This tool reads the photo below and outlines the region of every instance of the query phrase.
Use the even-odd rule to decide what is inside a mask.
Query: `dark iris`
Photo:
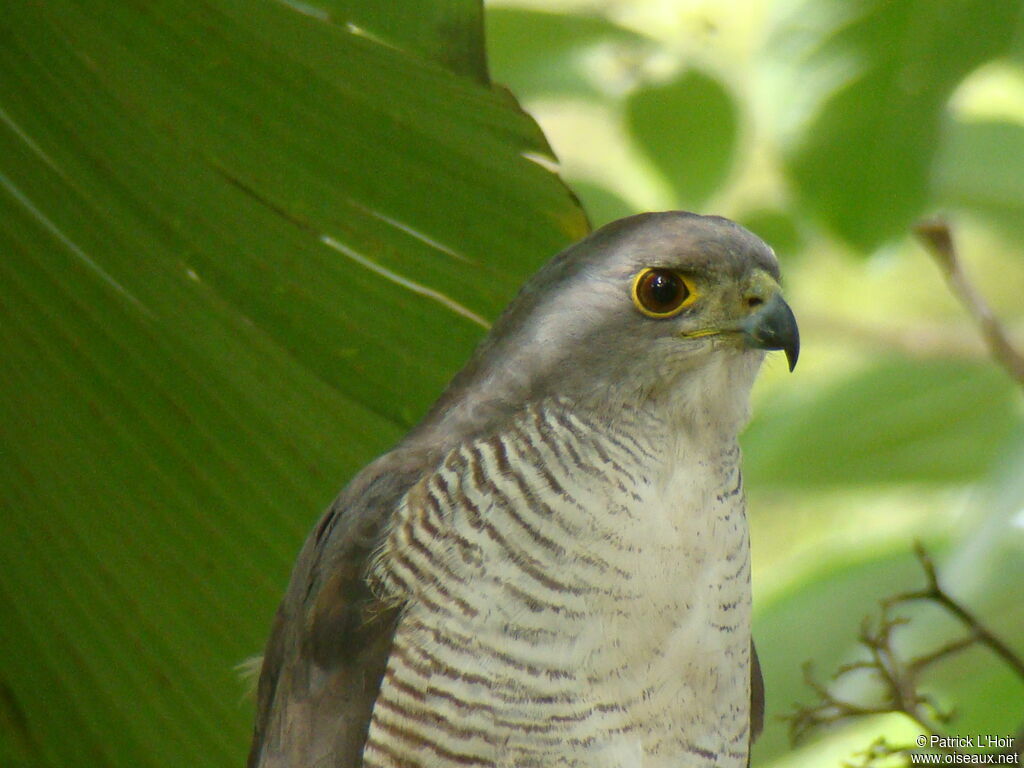
[[[689,290],[681,277],[672,271],[663,269],[650,269],[640,277],[636,289],[637,298],[644,309],[653,314],[660,315],[670,313],[679,307],[689,295]]]

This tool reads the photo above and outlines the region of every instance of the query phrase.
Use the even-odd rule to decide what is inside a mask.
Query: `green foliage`
[[[1024,125],[1010,121],[978,120],[966,122],[959,122],[949,126],[938,156],[934,176],[935,195],[945,204],[976,211],[987,216],[1013,232],[1019,238],[1024,232]]]
[[[905,233],[910,222],[923,212],[928,202],[929,173],[935,153],[946,103],[954,87],[978,65],[1007,51],[1022,8],[1016,0],[918,0],[851,2],[844,0],[808,0],[797,4],[779,24],[769,45],[783,67],[791,67],[806,75],[801,87],[780,89],[781,109],[808,116],[791,140],[786,153],[787,169],[802,205],[855,245],[868,248]]]
[[[550,152],[537,127],[507,95],[482,84],[478,4],[453,3],[424,18],[408,4],[345,3],[331,10],[369,31],[363,35],[297,4],[245,2],[131,4],[56,2],[25,5],[0,28],[0,337],[6,363],[0,414],[4,458],[0,470],[0,764],[7,766],[146,765],[241,765],[253,716],[233,667],[261,649],[300,540],[343,481],[415,421],[484,332],[473,316],[492,318],[543,259],[586,231],[583,215],[557,177],[522,155]],[[422,49],[438,50],[450,34],[463,41],[457,61],[446,46],[443,60],[466,77],[442,69]],[[388,26],[388,46],[375,41],[377,22]]]
[[[688,71],[669,82],[639,88],[632,93],[626,103],[627,124],[633,136],[672,187],[682,208],[698,209],[720,187],[728,174],[736,147],[739,120],[737,108],[725,87],[715,78],[697,71]]]
[[[603,49],[613,48],[635,56],[651,48],[651,43],[642,36],[619,27],[603,17],[592,15],[568,15],[510,7],[488,8],[486,16],[488,56],[493,72],[498,74],[496,79],[509,85],[519,97],[583,95],[597,96],[600,92],[599,84],[588,76],[588,61]]]
[[[367,2],[363,0],[280,0],[300,12],[349,29],[356,28],[394,48],[421,58],[434,61],[455,73],[471,77],[485,86],[488,82],[484,37],[483,5],[477,0],[432,0],[428,3],[402,2]]]
[[[788,257],[792,257],[800,254],[804,247],[804,239],[798,223],[791,214],[776,208],[758,208],[753,210],[745,211],[737,217],[737,221],[760,237],[766,242],[771,244],[776,253]]]
[[[687,206],[736,218],[772,243],[783,262],[786,285],[806,337],[800,367],[791,379],[768,370],[768,382],[743,441],[753,524],[757,637],[767,678],[768,722],[754,765],[817,766],[829,733],[800,754],[789,753],[782,715],[811,696],[802,679],[801,664],[812,658],[823,677],[852,657],[859,623],[883,596],[915,587],[920,578],[909,550],[912,536],[928,538],[956,592],[1016,648],[1024,641],[1017,594],[1024,546],[1018,514],[1024,499],[1006,489],[1022,464],[1013,436],[1021,429],[1020,392],[990,361],[963,352],[971,328],[907,234],[918,217],[944,211],[962,230],[986,222],[963,249],[970,266],[1019,321],[1020,258],[1011,246],[1024,240],[1023,100],[1006,95],[1024,84],[1019,58],[1022,5],[1010,0],[864,0],[766,0],[743,9],[764,19],[752,36],[731,5],[707,3],[688,11],[629,13],[620,4],[604,3],[609,15],[647,35],[645,48],[624,45],[621,31],[587,22],[573,39],[573,14],[545,22],[563,33],[544,48],[544,62],[565,62],[558,85],[545,88],[528,62],[494,58],[492,74],[526,96],[544,123],[551,93],[562,97],[548,124],[571,183],[597,223],[633,206]],[[964,714],[954,732],[1014,730],[1024,708],[1019,684],[996,660],[974,651],[937,669],[927,685]],[[923,613],[907,641],[933,647],[950,628]],[[951,525],[966,489],[973,489],[970,521]],[[631,162],[646,157],[655,173],[638,175]],[[989,483],[1011,500],[996,504]],[[1011,467],[997,479],[990,474],[999,463]],[[604,123],[588,134],[587,125],[603,114]],[[1000,80],[983,66],[996,62]]]
[[[1011,0],[768,1],[764,32],[739,56],[725,21],[691,24],[683,45],[671,28],[635,31],[589,7],[589,15],[489,8],[486,57],[478,1],[216,0],[212,3],[51,0],[25,5],[0,24],[0,335],[6,365],[0,414],[0,765],[240,765],[247,743],[252,711],[232,668],[261,647],[299,544],[316,516],[349,476],[417,420],[528,273],[588,227],[576,199],[547,168],[548,140],[505,90],[489,85],[487,69],[543,117],[545,102],[564,110],[550,125],[572,184],[595,224],[647,207],[684,205],[737,217],[777,249],[807,342],[795,377],[772,378],[744,442],[753,515],[759,601],[755,627],[768,684],[769,720],[755,764],[788,764],[781,715],[803,695],[800,665],[811,657],[824,674],[850,657],[858,623],[880,597],[918,583],[907,540],[913,531],[943,544],[941,569],[1009,642],[1021,644],[1020,396],[993,366],[957,346],[910,357],[898,348],[843,350],[831,328],[854,317],[910,326],[936,322],[951,339],[967,323],[939,301],[915,305],[913,287],[931,274],[927,262],[885,302],[866,287],[908,250],[900,239],[918,215],[943,208],[962,220],[992,220],[1013,238],[1024,238],[1024,122],[1009,114],[967,115],[949,99],[980,64],[1010,54],[1022,8]],[[931,681],[945,698],[960,705],[970,728],[1003,727],[1019,687],[990,659],[974,654]],[[986,229],[988,282],[1017,297],[1020,258]],[[890,534],[857,523],[889,491],[916,499]],[[948,508],[969,489],[970,527],[950,530]],[[860,274],[844,284],[813,269],[826,258]],[[926,645],[948,627],[924,615],[913,641]],[[806,569],[787,567],[795,541],[819,552]],[[833,509],[840,497],[865,500],[848,523]],[[846,524],[844,547],[816,544]]]
[[[903,552],[885,552],[853,562],[834,561],[809,574],[792,588],[769,601],[758,603],[755,615],[756,638],[764,676],[768,709],[776,720],[767,722],[764,734],[755,747],[752,760],[755,765],[764,765],[786,753],[789,746],[787,728],[778,718],[789,713],[796,702],[807,700],[810,696],[804,684],[800,665],[810,661],[821,676],[826,676],[840,664],[850,660],[861,618],[875,610],[878,598],[889,593],[893,584],[916,584],[920,573],[911,554]]]
[[[632,214],[636,212],[626,201],[614,193],[601,186],[583,181],[579,181],[573,184],[573,189],[593,225],[597,227]]]
[[[809,389],[796,387],[779,392],[742,437],[746,458],[746,477],[752,487],[769,489],[781,487],[814,488],[903,483],[964,483],[984,476],[1009,437],[1016,421],[1017,393],[1005,376],[991,365],[944,362],[921,362],[896,359],[882,362],[823,388]]]

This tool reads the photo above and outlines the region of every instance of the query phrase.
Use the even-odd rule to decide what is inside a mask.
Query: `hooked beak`
[[[780,294],[776,293],[740,325],[745,342],[749,347],[767,350],[784,350],[790,371],[793,371],[798,360],[800,343],[798,326],[792,310]]]

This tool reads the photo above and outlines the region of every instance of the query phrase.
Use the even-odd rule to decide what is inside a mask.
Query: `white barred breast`
[[[548,402],[525,410],[500,433],[451,450],[437,471],[409,490],[373,569],[379,593],[405,605],[373,715],[363,758],[367,768],[478,766],[524,768],[536,766],[741,768],[746,765],[749,735],[750,623],[749,549],[738,449],[734,439],[687,435],[638,410],[620,413],[613,423],[574,413],[568,403]]]

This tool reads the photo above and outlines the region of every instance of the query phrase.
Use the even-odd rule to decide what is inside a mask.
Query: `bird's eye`
[[[633,283],[633,300],[636,307],[644,314],[653,318],[666,318],[676,315],[696,298],[696,294],[688,280],[678,273],[668,269],[658,268],[646,268],[639,273]]]

